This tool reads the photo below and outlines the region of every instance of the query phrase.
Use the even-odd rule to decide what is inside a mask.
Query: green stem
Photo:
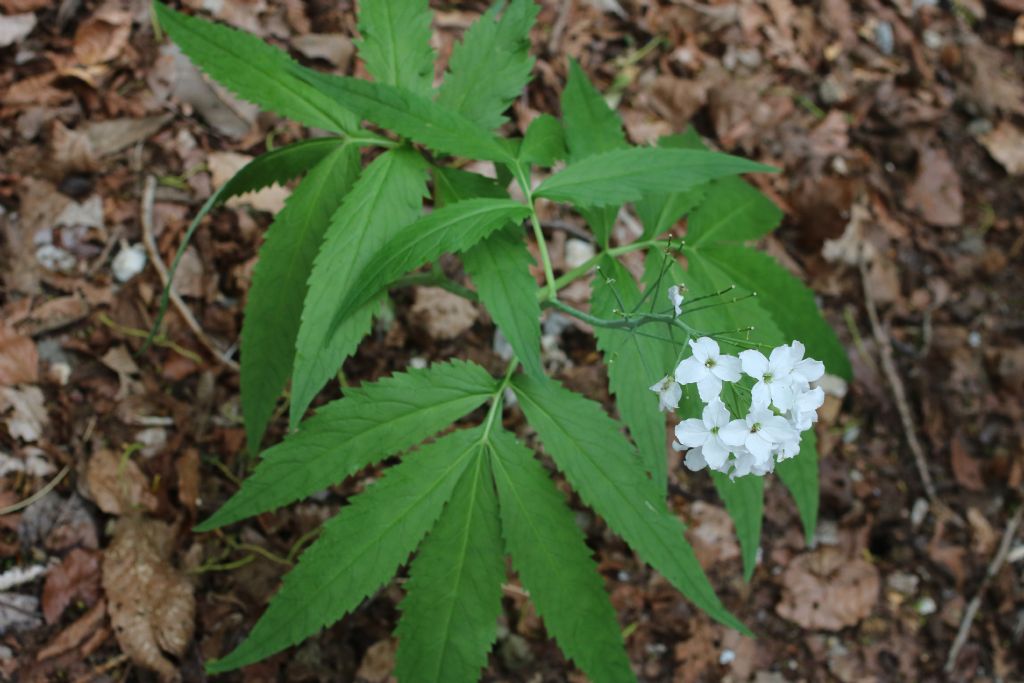
[[[540,297],[554,300],[557,296],[556,282],[550,257],[535,206],[531,188],[529,178],[522,166],[517,163],[514,168],[515,177],[523,193],[530,211],[530,219],[535,239],[537,243],[545,275],[545,288],[546,292]]]
[[[629,244],[604,250],[592,257],[582,264],[570,270],[555,280],[555,289],[560,290],[591,271],[600,261],[602,257],[607,256],[616,257],[628,253],[646,248],[667,246],[670,242],[661,240],[640,240]],[[545,299],[547,294],[543,289],[539,289],[537,293],[538,299]]]
[[[512,375],[519,364],[518,357],[513,357],[510,361],[501,383],[493,395],[490,407],[487,415],[483,424],[483,433],[481,439],[481,443],[487,442],[494,422],[501,413],[505,389],[507,388],[511,380]]]
[[[425,273],[420,272],[410,274],[394,282],[389,288],[397,288],[413,286],[435,286],[472,301],[478,300],[478,295],[472,290],[440,273],[434,271]]]

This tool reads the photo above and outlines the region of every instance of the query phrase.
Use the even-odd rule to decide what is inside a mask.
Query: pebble
[[[920,582],[920,577],[914,574],[906,572],[894,572],[887,577],[886,582],[891,589],[903,595],[912,595],[916,593]]]
[[[121,249],[112,261],[112,271],[115,279],[119,282],[125,283],[141,272],[145,267],[147,260],[147,255],[143,245],[140,243],[133,245],[123,245]]]
[[[892,55],[894,50],[894,32],[891,23],[884,21],[880,21],[875,27],[874,36],[876,44],[881,52],[887,56]]]
[[[917,603],[916,607],[919,614],[923,616],[927,616],[933,614],[937,611],[937,604],[933,598],[927,596],[920,599]]]
[[[736,653],[730,649],[726,649],[721,652],[719,659],[719,665],[726,666],[732,663],[736,658]]]
[[[586,241],[574,238],[571,238],[566,241],[565,248],[565,264],[571,269],[581,266],[596,254],[594,245]]]

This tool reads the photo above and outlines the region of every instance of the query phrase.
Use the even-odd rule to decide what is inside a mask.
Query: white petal
[[[678,285],[673,285],[668,288],[668,296],[673,306],[675,315],[679,316],[682,310],[681,306],[683,302],[684,298],[681,287]]]
[[[668,387],[659,394],[659,406],[662,411],[675,411],[678,407],[679,402],[682,394],[682,387],[673,381],[669,383]]]
[[[702,401],[708,402],[720,396],[722,388],[722,381],[715,376],[709,373],[703,378],[697,382],[698,392]]]
[[[762,381],[758,381],[751,390],[752,402],[752,407],[760,409],[765,407],[770,403],[771,395],[769,386]]]
[[[676,426],[674,430],[676,438],[682,445],[689,447],[695,447],[703,445],[708,438],[709,434],[702,421],[697,419],[687,419]]]
[[[760,379],[764,375],[768,368],[769,363],[767,358],[759,351],[751,349],[743,351],[739,355],[743,372],[752,377]]]
[[[825,395],[822,387],[815,387],[796,396],[794,403],[795,408],[799,413],[815,411],[823,405]]]
[[[774,375],[787,375],[792,371],[793,365],[790,346],[778,346],[772,350],[769,359],[769,365]]]
[[[729,452],[729,448],[717,437],[713,436],[707,440],[702,448],[702,452],[704,460],[711,469],[720,471],[728,458]]]
[[[690,340],[689,344],[693,352],[694,357],[703,364],[709,359],[717,358],[720,354],[719,346],[713,339],[706,337],[702,337],[695,340]]]
[[[709,374],[707,368],[696,358],[692,356],[680,362],[677,366],[674,374],[676,382],[680,384],[689,384],[697,382]]]
[[[750,429],[744,420],[733,420],[720,429],[718,436],[724,443],[730,446],[737,447],[742,446],[750,433]]]
[[[733,356],[723,355],[717,359],[715,366],[711,370],[716,376],[725,381],[736,382],[741,378],[741,364],[739,359]]]
[[[788,384],[773,382],[770,386],[771,401],[778,409],[783,411],[788,410],[793,406],[795,398],[793,390]]]
[[[702,418],[705,425],[710,429],[714,427],[723,427],[729,422],[731,415],[726,407],[718,397],[711,400],[703,410]]]
[[[685,466],[692,471],[699,471],[705,468],[707,464],[702,454],[702,448],[694,448],[689,451],[685,457],[684,462]]]
[[[791,357],[794,363],[799,363],[804,358],[805,350],[805,346],[798,340],[794,340],[790,345]]]
[[[781,443],[789,439],[798,437],[794,430],[785,419],[779,416],[773,416],[761,422],[761,429],[759,433],[767,440],[776,443]]]
[[[749,433],[744,444],[753,456],[756,461],[761,462],[770,458],[772,449],[772,444],[760,436],[760,433]]]
[[[818,380],[824,375],[825,367],[822,362],[812,359],[805,359],[798,362],[794,367],[794,374],[796,374],[806,381],[811,382]]]

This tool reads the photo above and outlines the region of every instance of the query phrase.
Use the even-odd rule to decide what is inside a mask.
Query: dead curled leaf
[[[156,496],[149,490],[148,480],[137,464],[132,459],[123,459],[111,450],[103,449],[94,453],[88,463],[86,475],[86,485],[93,501],[103,511],[109,514],[121,515],[141,508],[152,512],[156,510],[158,503]]]
[[[136,664],[157,672],[163,681],[178,681],[180,676],[173,663],[164,656],[164,652],[179,656],[183,654],[191,641],[194,627],[195,603],[192,587],[186,576],[169,563],[175,541],[171,525],[135,516],[128,516],[119,520],[111,545],[105,550],[102,562],[102,583],[108,599],[110,619],[122,651]]]
[[[42,609],[46,622],[50,624],[56,623],[67,607],[74,599],[82,599],[88,604],[96,601],[99,595],[99,556],[97,552],[76,548],[71,550],[61,563],[47,574],[42,593]]]
[[[89,610],[61,632],[47,645],[38,651],[35,661],[42,661],[48,658],[62,654],[78,646],[95,631],[106,615],[106,603],[101,600]]]
[[[43,434],[43,430],[49,419],[45,404],[45,398],[41,390],[36,386],[26,386],[21,388],[7,387],[0,387],[0,413],[6,413],[4,420],[10,435],[27,443],[37,442]]]
[[[0,386],[8,386],[21,383],[35,383],[38,379],[38,353],[35,343],[28,337],[20,334],[11,326],[7,324],[0,324]]]
[[[75,58],[84,66],[98,65],[115,59],[127,44],[131,29],[131,13],[105,4],[93,16],[81,23],[75,33],[73,49]]]
[[[780,616],[806,629],[837,631],[856,624],[870,614],[878,598],[880,583],[879,574],[875,566],[860,558],[851,558],[836,548],[824,547],[812,552],[803,554],[791,562],[782,576],[783,595],[775,610]]]

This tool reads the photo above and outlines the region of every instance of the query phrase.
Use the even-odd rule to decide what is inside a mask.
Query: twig
[[[143,233],[143,241],[151,262],[157,271],[163,286],[169,289],[171,301],[196,338],[211,354],[217,361],[234,371],[238,371],[239,367],[237,363],[229,358],[219,349],[213,343],[205,333],[182,298],[171,286],[167,269],[159,254],[153,233],[153,208],[156,186],[156,179],[152,176],[147,176],[144,187],[141,218]]]
[[[948,674],[953,672],[959,653],[966,642],[972,625],[991,580],[998,574],[1005,562],[1011,545],[1024,518],[1024,504],[1021,504],[1005,529],[1001,542],[987,569],[986,574],[976,594],[967,607],[944,667],[944,672]]]
[[[957,514],[938,498],[935,486],[927,466],[924,450],[918,437],[912,414],[908,402],[904,385],[894,361],[891,341],[887,332],[880,322],[874,297],[867,272],[866,259],[862,251],[858,264],[861,278],[867,312],[879,353],[883,372],[889,384],[901,420],[908,446],[913,454],[916,466],[926,494],[935,511],[939,514],[944,515],[959,526],[963,526],[963,521]]]
[[[549,54],[554,54],[558,52],[562,38],[568,22],[568,18],[571,7],[571,0],[561,0],[548,42],[546,46]]]
[[[57,486],[70,471],[70,465],[65,465],[63,469],[48,483],[38,491],[22,501],[0,509],[0,516],[3,516],[14,513],[26,508],[45,496]]]

